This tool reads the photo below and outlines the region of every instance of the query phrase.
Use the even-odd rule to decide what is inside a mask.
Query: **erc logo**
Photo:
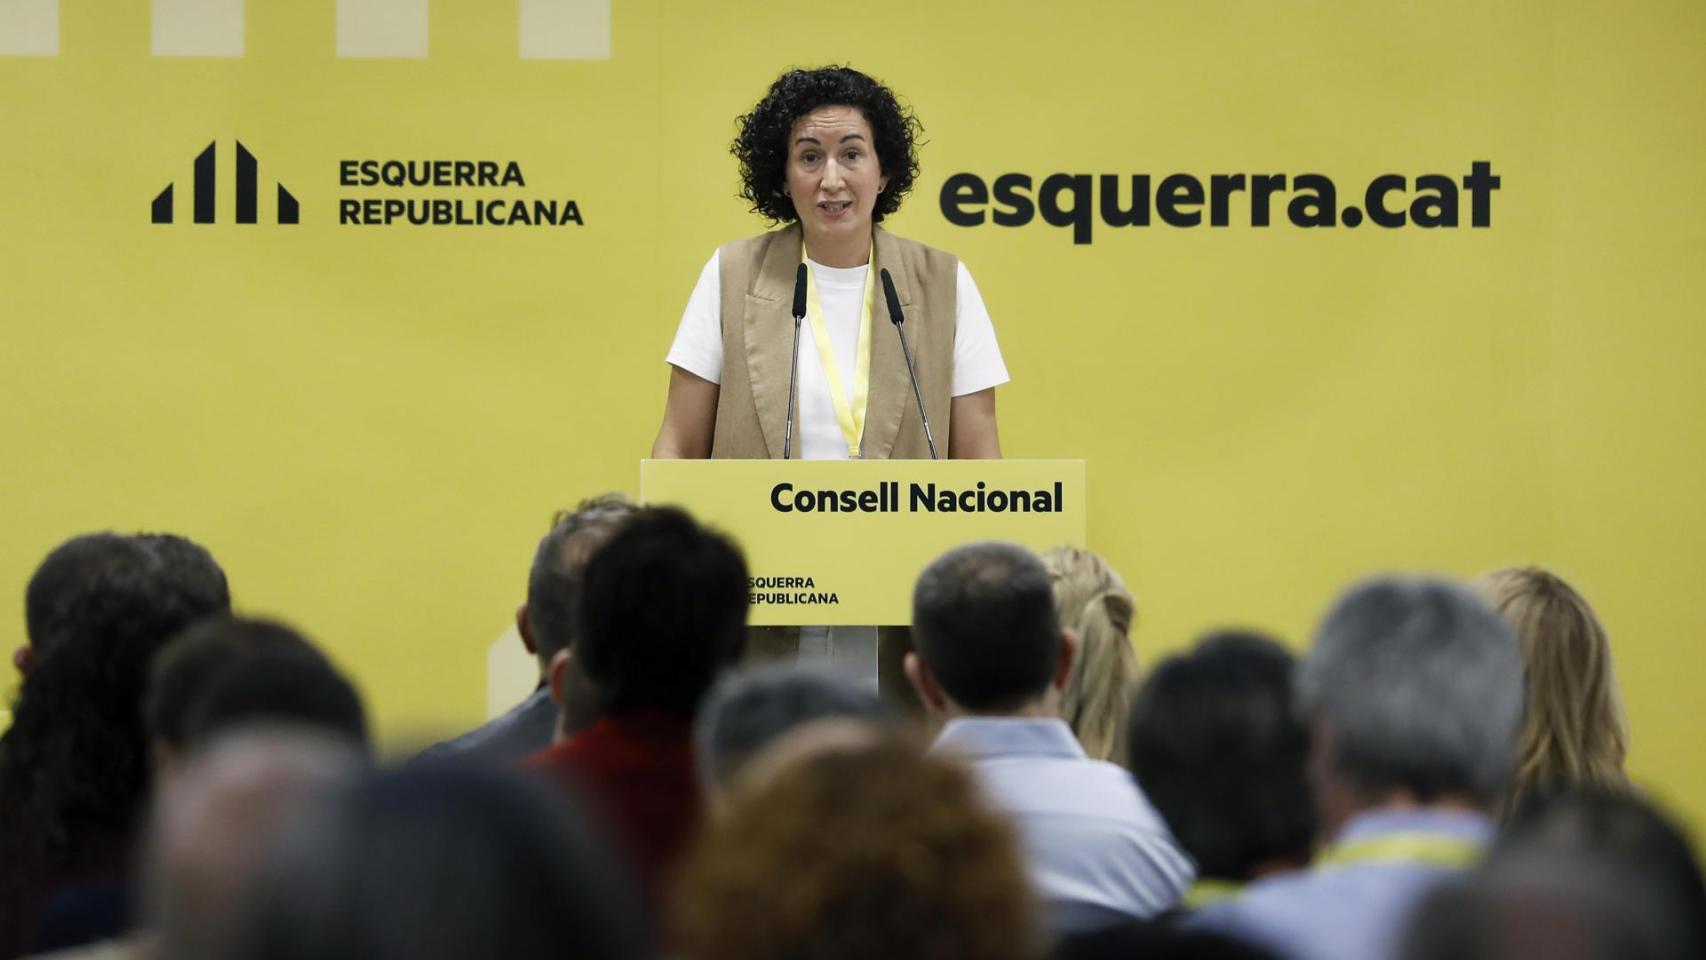
[[[216,194],[218,183],[216,142],[212,142],[195,158],[193,177],[193,223],[210,224],[216,222]],[[254,224],[258,222],[258,163],[256,158],[240,141],[236,141],[235,196],[235,222],[239,224]],[[299,204],[295,197],[280,182],[276,186],[277,194],[276,209],[277,222],[281,224],[299,224]],[[169,183],[152,202],[152,222],[156,224],[170,224],[174,222],[174,184]]]

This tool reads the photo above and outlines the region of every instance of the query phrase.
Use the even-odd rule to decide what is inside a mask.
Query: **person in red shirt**
[[[576,628],[567,649],[557,655],[550,668],[550,685],[561,710],[557,743],[526,761],[573,788],[608,828],[614,846],[624,850],[651,902],[658,903],[668,876],[696,834],[702,806],[692,752],[692,723],[699,702],[722,670],[737,663],[744,652],[747,608],[747,566],[737,545],[676,508],[645,508],[629,518],[589,560],[574,605]],[[570,700],[576,715],[590,707],[599,719],[570,734]]]

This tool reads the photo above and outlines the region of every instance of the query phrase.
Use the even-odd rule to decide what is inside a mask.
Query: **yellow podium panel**
[[[681,505],[701,520],[737,538],[746,554],[751,580],[750,622],[755,625],[908,625],[911,595],[916,576],[930,561],[952,547],[976,540],[1003,539],[1039,549],[1086,543],[1085,470],[1082,460],[826,461],[738,460],[643,460],[639,493],[643,503]]]

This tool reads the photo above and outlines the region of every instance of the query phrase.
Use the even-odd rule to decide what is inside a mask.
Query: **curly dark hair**
[[[848,106],[857,109],[871,125],[876,155],[888,185],[876,200],[872,221],[879,222],[898,209],[920,173],[917,151],[923,126],[908,106],[903,106],[891,89],[871,77],[850,67],[835,66],[812,69],[793,69],[779,76],[753,110],[739,119],[739,132],[729,148],[739,162],[742,185],[740,194],[754,212],[777,224],[796,221],[799,217],[786,191],[786,166],[789,154],[788,137],[796,120],[823,106]]]
[[[46,895],[64,883],[124,875],[133,838],[151,783],[141,703],[152,657],[170,638],[201,617],[230,611],[223,573],[200,546],[173,536],[101,533],[74,538],[56,550],[42,566],[56,571],[49,587],[31,593],[51,630],[31,640],[47,640],[45,652],[25,679],[16,699],[12,726],[0,739],[0,900],[0,956],[13,956]]]

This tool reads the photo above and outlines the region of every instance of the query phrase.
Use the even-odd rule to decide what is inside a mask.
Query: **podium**
[[[1082,460],[642,460],[640,468],[640,502],[650,505],[676,505],[738,541],[746,555],[750,580],[749,624],[760,626],[910,624],[912,587],[925,566],[948,549],[977,540],[1009,540],[1040,551],[1063,545],[1084,546],[1086,534],[1085,469]]]
[[[643,460],[640,466],[640,502],[683,506],[699,520],[735,538],[746,554],[750,578],[748,622],[754,626],[910,626],[912,589],[918,575],[928,563],[951,548],[977,540],[998,539],[1016,542],[1040,551],[1062,545],[1086,545],[1085,465],[1082,460],[888,460],[874,461],[732,460]],[[511,624],[489,645],[487,653],[487,716],[496,717],[531,692],[538,681],[538,668]]]

